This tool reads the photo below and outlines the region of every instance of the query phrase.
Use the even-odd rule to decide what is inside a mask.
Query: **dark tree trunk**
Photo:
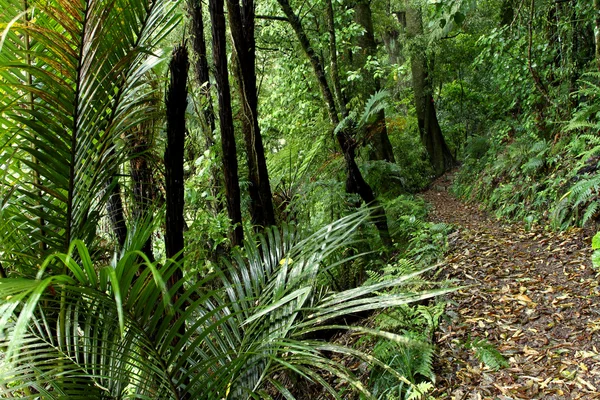
[[[187,106],[187,73],[189,64],[187,51],[185,47],[179,46],[174,49],[172,59],[169,66],[170,72],[170,81],[166,101],[167,125],[167,143],[164,156],[166,185],[166,224],[165,245],[166,257],[181,260],[184,246],[184,156],[185,132],[185,113]]]
[[[595,15],[594,24],[595,30],[594,28],[595,34],[594,36],[595,40],[595,57],[598,70],[600,71],[600,0],[594,0],[594,7]]]
[[[242,0],[241,7],[238,0],[227,0],[229,21],[236,61],[235,72],[239,85],[239,92],[243,116],[241,123],[245,141],[249,178],[250,211],[253,225],[259,229],[275,224],[275,218],[270,185],[263,144],[258,121],[258,108],[257,87],[255,69],[254,0]]]
[[[352,135],[345,132],[340,132],[335,136],[343,152],[346,165],[347,174],[346,185],[346,193],[358,194],[367,205],[373,208],[372,216],[379,233],[381,241],[386,248],[390,248],[393,246],[389,232],[385,210],[381,204],[377,199],[370,185],[365,181],[355,160],[355,153],[356,143],[352,137]]]
[[[196,60],[194,67],[196,78],[201,89],[201,93],[205,101],[202,112],[204,120],[204,127],[205,149],[210,150],[215,144],[213,137],[215,130],[215,115],[210,90],[211,88],[204,31],[203,12],[201,0],[188,0],[188,10],[192,23],[193,49],[196,56]],[[211,167],[211,178],[212,178],[211,191],[214,199],[219,199],[214,203],[215,209],[215,214],[220,212],[226,207],[219,195],[219,188],[223,186],[221,172],[216,164]]]
[[[189,63],[187,48],[183,45],[175,47],[169,67],[170,79],[166,97],[167,143],[164,156],[166,188],[166,216],[165,249],[167,258],[172,259],[180,263],[183,263],[184,237],[184,154],[186,127],[185,115],[187,107],[187,83]],[[170,291],[171,299],[175,304],[184,293],[182,265],[177,264],[167,279],[167,285]],[[178,332],[179,336],[183,337],[187,331],[185,321],[179,325]],[[180,320],[181,314],[176,311],[174,322]],[[179,339],[173,338],[173,345],[176,345]]]
[[[226,31],[223,0],[209,0],[209,8],[211,20],[213,45],[213,54],[219,106],[219,118],[223,159],[223,167],[228,215],[234,227],[231,237],[232,246],[241,245],[243,241],[243,235],[240,199],[240,191],[238,177],[238,166],[232,114],[227,64],[226,41]]]
[[[310,62],[326,105],[329,118],[333,125],[335,126],[339,123],[339,119],[336,108],[334,98],[328,83],[326,77],[322,62],[314,50],[302,26],[299,18],[293,10],[288,0],[277,0],[281,7],[297,37],[304,52]]]
[[[355,161],[355,154],[356,142],[353,136],[353,132],[345,132],[340,129],[336,134],[336,138],[343,153],[346,167],[347,178],[346,183],[346,192],[358,194],[365,203],[373,208],[372,214],[382,242],[388,248],[392,246],[385,211],[382,205],[377,200],[371,187],[364,179]],[[298,39],[305,54],[310,61],[312,66],[328,110],[330,120],[333,126],[337,126],[340,122],[337,113],[333,96],[326,79],[324,69],[321,60],[314,51],[297,15],[293,11],[288,0],[277,0],[291,25]]]
[[[358,68],[364,68],[369,57],[374,57],[377,52],[377,45],[375,40],[371,9],[369,0],[357,0],[354,7],[355,13],[355,21],[364,29],[364,33],[358,37],[358,44],[361,50],[358,56],[355,60]],[[367,136],[372,147],[368,157],[372,160],[384,160],[390,162],[395,163],[395,159],[392,146],[388,134],[385,119],[385,114],[382,109],[376,115],[375,121],[366,127]],[[372,72],[365,70],[363,75],[363,79],[360,85],[365,96],[365,100],[381,89],[379,80],[375,78]]]
[[[419,48],[411,54],[411,62],[412,78],[416,110],[421,140],[429,156],[431,164],[436,175],[441,175],[455,164],[455,160],[446,143],[444,138],[438,121],[434,103],[432,85],[429,77],[427,60],[424,49]],[[407,34],[409,38],[414,38],[423,34],[422,18],[420,9],[407,7],[406,13],[407,29]]]
[[[514,18],[514,9],[513,0],[504,0],[501,6],[500,15],[500,22],[502,27],[507,26],[511,24]]]
[[[330,68],[331,72],[331,79],[332,83],[338,103],[338,106],[344,118],[348,116],[348,111],[346,105],[346,100],[342,91],[341,82],[339,78],[339,71],[337,55],[337,47],[335,30],[334,15],[332,0],[326,0],[326,12],[327,28],[329,35]]]
[[[196,61],[194,67],[196,78],[201,88],[202,93],[206,100],[206,105],[203,110],[203,114],[207,125],[208,134],[206,135],[207,147],[211,147],[215,143],[212,139],[212,134],[215,130],[215,119],[211,96],[210,95],[210,84],[206,45],[205,41],[202,4],[200,0],[188,0],[188,4],[189,12],[192,24],[193,45],[193,49],[196,56]]]
[[[148,152],[151,146],[150,135],[149,130],[142,128],[133,134],[131,142],[132,152],[133,156],[130,161],[131,176],[132,180],[134,205],[133,206],[133,221],[143,221],[146,223],[151,223],[152,217],[151,208],[154,195],[154,186],[152,170],[148,161]],[[150,235],[143,246],[142,251],[152,263],[154,260],[152,246],[152,236]]]
[[[127,227],[125,219],[121,194],[121,188],[117,178],[115,178],[116,182],[113,184],[108,184],[107,186],[111,191],[106,206],[111,226],[119,244],[119,251],[124,247],[127,235]]]

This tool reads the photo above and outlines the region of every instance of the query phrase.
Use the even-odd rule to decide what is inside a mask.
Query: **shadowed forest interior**
[[[600,316],[598,310],[600,255],[600,95],[600,0],[0,0],[0,397],[34,399],[387,399],[594,399],[600,390]]]

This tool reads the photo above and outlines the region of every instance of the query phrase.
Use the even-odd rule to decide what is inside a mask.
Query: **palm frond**
[[[2,136],[2,154],[7,154],[6,169],[0,182],[7,204],[16,205],[6,209],[0,222],[6,229],[15,224],[19,226],[19,236],[1,242],[5,256],[19,251],[20,239],[31,238],[42,247],[32,247],[38,256],[57,251],[66,251],[72,240],[80,239],[91,245],[95,237],[95,229],[109,192],[105,188],[126,156],[121,135],[152,116],[152,89],[143,75],[160,61],[159,55],[153,53],[157,44],[174,26],[178,19],[177,1],[97,0],[75,0],[31,1],[29,10],[17,22],[10,24],[12,18],[23,14],[21,1],[3,0],[0,25],[6,32],[0,57],[0,107],[3,111],[0,124],[4,129]]]
[[[224,268],[193,284],[183,279],[168,289],[164,284],[181,265],[168,263],[160,269],[145,260],[139,251],[122,255],[109,266],[97,268],[82,241],[72,245],[73,255],[58,255],[46,261],[45,266],[60,262],[70,273],[46,278],[42,269],[37,280],[8,278],[0,282],[0,298],[11,300],[2,302],[0,319],[1,345],[7,349],[0,378],[4,394],[29,398],[45,393],[44,397],[81,396],[87,389],[92,397],[145,398],[245,399],[260,391],[268,381],[277,389],[275,374],[285,369],[321,385],[337,399],[341,396],[318,371],[326,369],[368,398],[373,397],[349,369],[326,356],[327,352],[342,353],[385,369],[384,363],[357,350],[309,339],[311,333],[334,328],[379,335],[388,339],[407,343],[402,336],[362,328],[333,325],[336,317],[363,310],[371,310],[416,301],[449,291],[445,289],[420,293],[396,291],[393,295],[377,294],[387,287],[401,286],[423,272],[339,293],[322,293],[318,288],[316,277],[332,253],[353,243],[353,231],[368,219],[368,212],[364,211],[344,218],[307,237],[290,226],[281,231],[273,229],[246,243],[246,251],[238,253]],[[292,394],[281,391],[286,399]]]

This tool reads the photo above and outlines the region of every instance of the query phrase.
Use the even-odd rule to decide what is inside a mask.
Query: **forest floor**
[[[503,223],[472,205],[459,201],[448,192],[452,176],[441,177],[423,196],[432,206],[431,217],[433,221],[451,224],[457,229],[448,237],[450,248],[443,266],[442,276],[454,279],[458,285],[470,285],[448,296],[447,317],[441,324],[437,337],[438,357],[437,366],[436,399],[600,399],[600,288],[596,274],[591,265],[591,232],[575,229],[565,232],[553,232],[536,225],[527,230],[524,225]],[[483,364],[466,344],[476,339],[485,339],[504,355],[509,365],[496,371]]]

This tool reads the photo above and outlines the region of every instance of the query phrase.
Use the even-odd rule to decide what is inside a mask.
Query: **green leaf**
[[[597,250],[599,250],[600,248],[600,232],[597,232],[592,239],[592,249]]]
[[[457,25],[461,26],[465,19],[465,15],[464,14],[460,12],[456,12],[453,16],[454,21]]]
[[[592,261],[594,268],[600,268],[600,250],[597,250],[593,252],[592,257]]]

